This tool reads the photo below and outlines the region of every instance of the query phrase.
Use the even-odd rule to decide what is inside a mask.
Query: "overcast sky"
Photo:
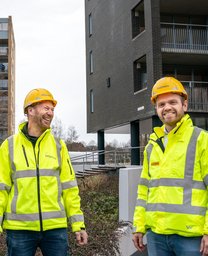
[[[74,126],[79,135],[79,141],[84,141],[87,143],[91,140],[97,141],[97,134],[87,134],[86,127],[86,84],[85,61],[85,31],[84,8],[84,0],[78,0],[74,1],[70,0],[0,0],[0,17],[5,18],[12,16],[16,48],[16,127],[24,117],[23,112],[23,102],[26,95],[31,89],[41,87],[50,90],[58,102],[57,106],[55,110],[55,114],[62,122],[64,127]],[[128,141],[126,136],[107,135],[105,141],[111,141],[114,139]]]

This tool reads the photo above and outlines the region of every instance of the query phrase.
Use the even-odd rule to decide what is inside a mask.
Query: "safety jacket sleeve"
[[[11,170],[9,158],[8,147],[8,142],[6,139],[2,144],[0,148],[0,224],[1,222],[0,228],[0,232],[2,232],[2,225],[4,213],[7,205],[8,199],[8,194],[11,188]]]
[[[81,209],[79,190],[76,179],[75,173],[72,166],[67,148],[64,142],[62,140],[61,142],[62,146],[61,153],[61,172],[60,176],[62,187],[63,194],[62,194],[66,211],[67,217],[70,223],[71,223],[72,231],[75,232],[85,228],[84,222],[84,218],[83,213]]]
[[[208,156],[208,133],[203,131],[204,132],[201,132],[198,142],[198,147],[201,148],[202,148],[202,154],[200,155],[200,159],[201,173],[203,180],[206,185],[207,189],[207,194],[208,192],[208,160],[207,162]],[[205,216],[204,228],[203,233],[204,234],[208,235],[208,203],[207,205],[207,210]]]
[[[134,232],[140,232],[145,234],[146,232],[145,224],[146,224],[145,218],[146,206],[148,191],[148,184],[149,180],[148,169],[149,169],[148,165],[148,161],[147,152],[145,148],[144,153],[143,168],[141,173],[138,185],[137,195],[137,199],[134,213],[134,217],[133,222]]]

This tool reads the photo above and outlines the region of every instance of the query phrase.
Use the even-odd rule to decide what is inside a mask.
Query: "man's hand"
[[[202,256],[204,256],[208,255],[208,235],[204,235],[202,238],[201,242],[200,251],[202,254]]]
[[[79,245],[83,245],[87,244],[88,239],[88,235],[86,231],[84,230],[82,230],[78,232],[75,232],[77,244]]]
[[[143,238],[144,234],[142,233],[137,232],[139,233],[135,233],[133,234],[133,238],[132,240],[134,244],[134,245],[137,249],[138,251],[142,252],[144,251],[146,247],[143,243]]]

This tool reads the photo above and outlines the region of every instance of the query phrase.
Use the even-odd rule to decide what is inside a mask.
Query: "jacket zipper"
[[[42,214],[41,203],[40,188],[40,179],[39,164],[39,160],[40,148],[40,144],[41,142],[44,137],[41,140],[40,142],[39,140],[38,147],[38,151],[37,158],[35,152],[35,147],[33,147],[34,151],[34,154],[36,163],[37,179],[37,185],[38,201],[39,217],[40,221],[40,231],[43,231],[43,225]]]
[[[23,152],[25,159],[27,167],[29,167],[29,163],[28,160],[25,149],[24,145],[22,145]]]
[[[69,159],[67,159],[68,164],[70,169],[70,173],[72,176],[72,171],[71,166],[69,162]]]

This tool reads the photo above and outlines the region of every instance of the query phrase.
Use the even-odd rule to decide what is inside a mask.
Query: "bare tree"
[[[77,141],[79,137],[79,136],[74,126],[69,126],[67,130],[66,140],[67,144],[72,144],[72,143]]]
[[[52,132],[54,135],[56,137],[60,139],[64,139],[65,136],[64,129],[62,122],[59,118],[55,117],[54,118],[51,126]]]
[[[91,151],[97,150],[97,146],[95,141],[93,140],[91,140],[87,145],[87,149]]]
[[[117,147],[118,149],[118,142],[115,138],[113,141],[108,144],[111,146],[111,147],[116,149]]]

